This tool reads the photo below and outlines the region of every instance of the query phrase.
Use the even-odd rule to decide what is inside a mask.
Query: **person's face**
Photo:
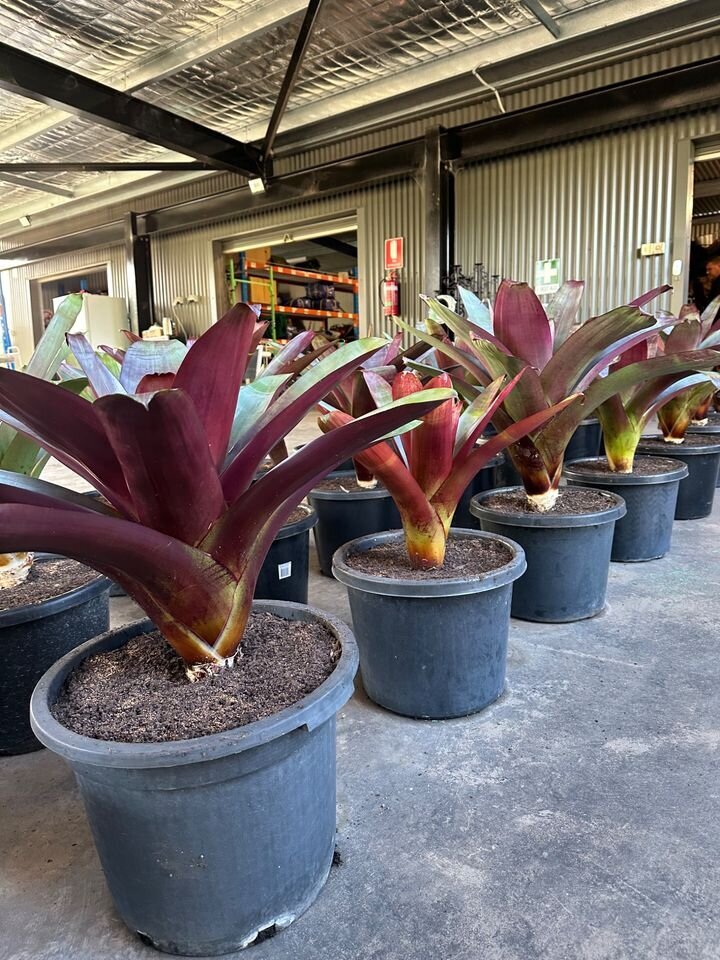
[[[708,277],[713,280],[720,277],[720,262],[709,262],[706,267],[706,272]]]

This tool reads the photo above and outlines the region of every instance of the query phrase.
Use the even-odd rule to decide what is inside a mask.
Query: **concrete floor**
[[[470,719],[441,722],[410,721],[388,714],[368,701],[359,688],[338,722],[338,846],[342,859],[314,907],[290,928],[242,955],[257,960],[716,960],[720,957],[720,790],[718,772],[720,737],[720,661],[717,650],[720,610],[720,509],[711,520],[677,523],[672,555],[650,564],[612,565],[608,611],[597,619],[569,625],[538,625],[512,621],[508,689],[498,704]],[[133,937],[113,912],[70,772],[52,753],[41,752],[0,762],[0,960],[149,960],[155,953]],[[310,589],[311,603],[350,619],[343,587],[320,576],[315,564]],[[133,616],[130,603],[113,600],[115,624]]]

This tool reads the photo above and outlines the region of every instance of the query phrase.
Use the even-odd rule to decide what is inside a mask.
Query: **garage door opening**
[[[359,310],[359,270],[356,226],[326,224],[314,226],[309,236],[306,230],[301,238],[289,233],[268,242],[235,242],[224,246],[224,273],[228,299],[231,304],[245,301],[260,307],[262,319],[268,320],[268,337],[281,341],[290,339],[301,331],[310,330],[334,339],[350,340],[358,338]]]

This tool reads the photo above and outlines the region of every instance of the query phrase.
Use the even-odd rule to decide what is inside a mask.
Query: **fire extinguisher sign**
[[[404,267],[404,237],[385,239],[384,252],[384,264],[385,270],[392,270],[399,269]]]

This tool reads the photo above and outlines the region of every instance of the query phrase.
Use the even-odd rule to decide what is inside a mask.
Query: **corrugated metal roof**
[[[359,84],[388,76],[535,23],[527,10],[514,0],[484,0],[480,4],[460,0],[354,0],[326,0],[289,103],[290,109],[328,97]],[[251,121],[269,118],[303,17],[300,13],[258,37],[253,37],[216,56],[210,57],[144,89],[140,96],[158,103],[170,103],[181,114],[219,129],[236,129]]]
[[[294,0],[97,0],[0,0],[0,37],[5,42],[150,101],[210,127],[242,138],[244,128],[265,124],[271,114],[303,15],[303,3]],[[534,28],[532,45],[548,41],[548,35],[521,0],[326,0],[289,104],[289,111],[325,104],[332,114],[333,99],[387,83],[387,97],[400,77],[416,69],[450,68],[454,56],[471,54],[471,66],[494,61],[483,49],[499,40],[510,40]],[[0,93],[0,162],[169,160],[178,155],[28,100]],[[546,11],[561,21],[593,7],[608,8],[607,24],[633,15],[634,7],[607,0],[542,0]],[[97,174],[27,173],[24,178],[85,193],[107,186],[107,180]],[[49,205],[42,192],[14,185],[0,190],[0,221],[16,215],[23,203],[34,209]],[[660,6],[681,5],[680,0],[662,0]]]

